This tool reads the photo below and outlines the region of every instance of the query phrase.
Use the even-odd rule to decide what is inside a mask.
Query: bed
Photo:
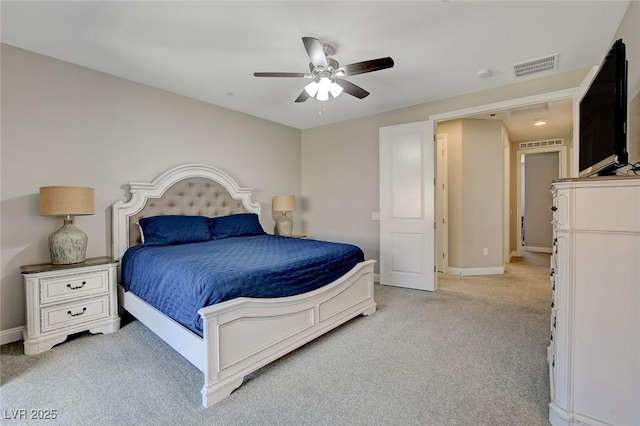
[[[119,271],[119,301],[121,306],[204,373],[204,384],[201,391],[203,406],[208,407],[222,400],[242,384],[244,376],[359,315],[372,315],[376,309],[373,287],[374,260],[360,260],[354,266],[342,265],[343,270],[336,269],[329,283],[299,294],[280,296],[271,292],[269,297],[221,297],[217,303],[197,309],[197,322],[179,322],[138,295],[131,288],[131,283],[123,284],[123,278],[131,277],[130,271]],[[163,216],[203,216],[224,220],[228,217],[260,216],[261,205],[251,200],[251,189],[241,188],[225,171],[203,164],[187,164],[168,170],[149,183],[129,183],[130,200],[115,202],[112,207],[114,257],[121,261],[129,248],[140,253],[154,251],[140,248],[142,241],[139,223],[141,219]],[[257,240],[292,240],[285,237],[258,235]],[[233,237],[224,242],[224,251],[244,237]],[[312,241],[297,240],[283,243],[314,245]],[[202,247],[189,244],[193,253],[200,252]],[[247,258],[247,266],[255,263]],[[308,283],[301,283],[301,289]],[[194,244],[209,245],[204,242]]]

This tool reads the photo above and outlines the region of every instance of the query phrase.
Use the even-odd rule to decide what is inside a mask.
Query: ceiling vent
[[[531,149],[552,146],[563,145],[563,139],[555,139],[551,140],[548,140],[528,142],[524,142],[519,144],[519,150],[527,149]]]
[[[556,69],[557,65],[558,53],[553,55],[528,61],[513,65],[514,74],[516,78],[538,73],[550,70]]]

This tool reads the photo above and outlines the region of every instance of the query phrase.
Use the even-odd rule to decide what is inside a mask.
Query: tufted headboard
[[[206,178],[196,177],[192,178],[186,178],[173,184],[158,198],[148,198],[143,208],[136,214],[129,216],[129,247],[142,243],[138,223],[139,218],[162,215],[196,215],[213,217],[248,212],[240,200],[234,199],[228,191],[219,183]]]
[[[260,215],[260,205],[251,200],[251,189],[241,187],[226,173],[212,166],[201,164],[186,164],[167,171],[149,183],[129,183],[130,200],[126,202],[120,201],[113,204],[112,208],[113,230],[113,258],[120,259],[128,247],[141,244],[141,237],[137,223],[140,218],[161,215],[199,215],[212,217],[240,213],[252,212]]]

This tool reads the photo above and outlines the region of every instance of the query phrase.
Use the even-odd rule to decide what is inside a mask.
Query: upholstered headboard
[[[212,166],[201,164],[187,164],[167,171],[149,183],[129,183],[129,190],[132,198],[126,202],[120,201],[113,204],[113,257],[120,260],[127,248],[141,243],[141,237],[137,223],[140,218],[161,215],[198,215],[212,217],[240,213],[252,212],[260,215],[260,205],[251,200],[251,189],[241,187],[226,173]]]
[[[142,243],[139,228],[137,224],[139,218],[162,215],[196,215],[213,217],[248,212],[240,200],[234,199],[228,191],[219,183],[206,178],[197,177],[193,178],[186,178],[173,184],[158,198],[148,198],[143,208],[136,214],[129,216],[129,247]]]

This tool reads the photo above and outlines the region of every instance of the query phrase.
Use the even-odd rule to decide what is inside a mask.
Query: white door
[[[436,291],[435,255],[434,176],[435,165],[434,132],[433,120],[380,128],[380,282],[383,284],[430,291]]]

